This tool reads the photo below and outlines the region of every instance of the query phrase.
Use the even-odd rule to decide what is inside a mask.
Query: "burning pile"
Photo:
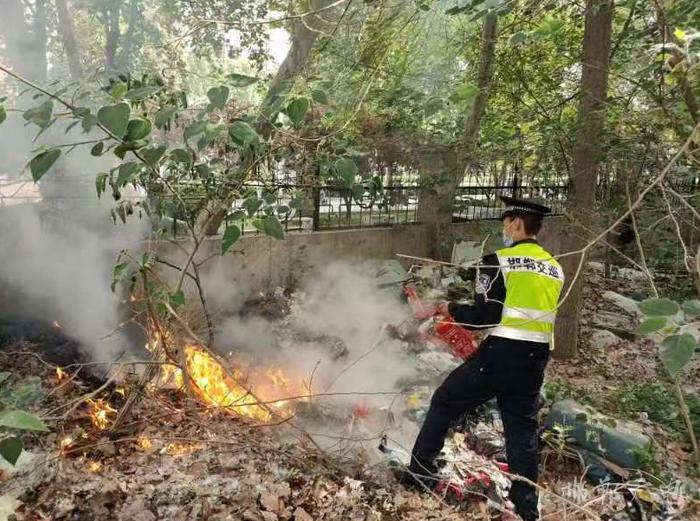
[[[184,348],[188,374],[193,392],[204,403],[215,408],[221,408],[254,420],[266,422],[276,417],[284,419],[294,415],[294,404],[301,400],[308,400],[311,393],[310,386],[302,379],[298,385],[278,367],[264,369],[248,368],[243,364],[237,362],[229,372],[213,357],[198,345],[188,344]],[[164,364],[160,380],[160,384],[173,383],[181,388],[185,385],[182,370],[178,367]]]

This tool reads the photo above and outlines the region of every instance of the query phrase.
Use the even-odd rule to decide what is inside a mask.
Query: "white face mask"
[[[512,226],[513,222],[511,222],[505,227],[504,228],[502,232],[502,239],[503,243],[506,247],[510,247],[514,244],[514,240],[508,235],[507,230]]]
[[[511,237],[508,236],[505,230],[503,230],[502,237],[503,244],[507,247],[509,247],[513,245],[514,241]]]

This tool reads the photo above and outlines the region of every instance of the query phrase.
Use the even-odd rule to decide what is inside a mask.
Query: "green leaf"
[[[693,336],[689,334],[683,334],[681,335],[675,335],[667,337],[662,343],[660,351],[660,357],[664,366],[673,377],[692,359],[694,353],[696,342]]]
[[[229,221],[241,221],[247,217],[247,213],[246,212],[241,210],[238,210],[229,215],[228,220]]]
[[[7,380],[8,380],[11,375],[11,373],[7,371],[3,371],[5,372],[0,372],[0,384],[1,384]]]
[[[312,91],[311,96],[312,94],[312,99],[317,103],[325,105],[329,104],[328,103],[328,98],[326,94],[323,90],[319,89],[316,89]]]
[[[229,135],[235,143],[241,146],[246,146],[257,143],[259,140],[259,136],[253,127],[247,123],[239,120],[234,122],[229,128]]]
[[[22,451],[22,444],[20,439],[15,437],[11,437],[0,440],[0,456],[13,466],[15,465]]]
[[[474,98],[479,91],[479,88],[475,85],[471,83],[465,83],[458,88],[455,93],[451,98],[453,98],[457,101],[469,102]]]
[[[114,85],[111,90],[111,97],[116,101],[122,100],[121,99],[128,90],[128,86],[123,82],[119,82]]]
[[[259,210],[263,203],[263,201],[259,199],[255,198],[250,198],[245,200],[242,206],[247,210],[248,217],[252,217]]]
[[[284,239],[284,231],[279,221],[276,217],[271,215],[267,215],[259,219],[254,220],[253,223],[256,229],[274,238],[279,239]]]
[[[533,33],[538,36],[550,36],[555,34],[559,32],[564,26],[564,21],[557,19],[552,18],[548,18],[543,21],[538,26]]]
[[[246,87],[260,80],[258,78],[236,73],[232,73],[225,76],[230,82],[233,87]]]
[[[133,214],[133,207],[130,201],[121,201],[116,207],[116,211],[122,222],[126,224],[127,216]]]
[[[119,171],[116,183],[117,187],[122,187],[131,181],[133,177],[139,169],[140,165],[135,162],[129,162],[121,165],[118,170]]]
[[[21,410],[5,410],[0,412],[0,427],[4,427],[24,430],[45,431],[49,430],[46,424],[39,417]]]
[[[76,107],[73,111],[74,116],[77,118],[83,118],[87,116],[91,113],[90,109],[86,107]]]
[[[121,159],[123,159],[128,151],[130,150],[130,147],[126,144],[119,144],[114,150],[114,154]]]
[[[91,131],[93,127],[97,124],[97,117],[92,114],[87,114],[81,121],[81,125],[85,134]]]
[[[185,149],[179,148],[171,151],[170,156],[171,160],[177,163],[191,164],[192,158],[190,152]]]
[[[166,125],[175,113],[177,109],[173,107],[164,108],[159,110],[156,114],[154,119],[154,123],[157,128],[161,129],[166,126]]]
[[[229,96],[229,91],[228,87],[224,86],[218,87],[213,87],[208,90],[207,95],[208,98],[214,108],[223,109],[225,106]]]
[[[651,298],[643,301],[638,304],[639,311],[648,316],[671,316],[677,314],[680,308],[675,302],[665,298]]]
[[[212,173],[212,171],[208,164],[204,163],[202,163],[195,166],[195,170],[198,176],[203,179],[208,179]]]
[[[463,6],[458,5],[448,9],[445,12],[445,14],[450,15],[456,15],[471,9],[471,6],[472,5],[468,4]]]
[[[674,36],[679,40],[682,42],[685,42],[686,36],[686,32],[679,28],[674,29]]]
[[[47,128],[50,125],[53,111],[53,100],[49,100],[36,107],[28,110],[23,113],[23,118],[27,121],[31,122],[43,129]]]
[[[204,149],[226,129],[225,125],[218,124],[214,125],[206,122],[203,129],[203,133],[197,143],[197,149],[200,151]]]
[[[104,143],[105,142],[101,141],[97,143],[92,147],[90,152],[92,156],[94,156],[98,157],[98,156],[102,155],[104,148]]]
[[[335,169],[341,182],[342,187],[350,189],[355,183],[355,178],[358,170],[353,160],[348,158],[340,158],[335,161]]]
[[[444,102],[442,98],[437,97],[433,97],[428,100],[424,106],[423,111],[425,117],[430,117],[436,113],[444,107]]]
[[[0,124],[2,124],[6,119],[6,110],[3,105],[0,105]]]
[[[693,317],[700,316],[700,300],[694,299],[683,302],[682,307],[685,314],[689,317]]]
[[[125,140],[128,141],[135,141],[144,138],[150,134],[151,130],[151,123],[148,119],[140,118],[136,118],[138,119],[133,119],[128,122]]]
[[[160,146],[151,147],[144,149],[139,152],[140,154],[149,165],[155,165],[161,158],[166,150],[166,146],[162,145],[158,145]]]
[[[150,87],[144,87],[132,89],[127,92],[124,96],[126,98],[133,101],[140,101],[145,99],[151,96],[161,90],[161,87],[152,86]]]
[[[65,134],[67,134],[76,126],[82,122],[79,119],[78,121],[74,121],[68,125],[64,131]]]
[[[509,41],[509,45],[512,46],[517,46],[525,42],[526,41],[528,36],[525,32],[520,31],[515,33],[510,37]]]
[[[117,263],[113,268],[112,277],[112,281],[110,287],[112,292],[114,292],[116,288],[116,284],[123,278],[126,269],[129,265],[129,261],[125,260]]]
[[[309,106],[309,102],[308,98],[302,97],[297,97],[287,104],[285,112],[295,126],[299,126],[303,122],[305,114],[308,110]]]
[[[99,199],[104,191],[105,191],[108,174],[104,173],[96,175],[96,179],[95,183],[97,196]]]
[[[645,336],[650,334],[663,328],[667,325],[667,319],[662,316],[656,316],[649,318],[645,319],[636,329],[635,334],[639,336]]]
[[[169,300],[172,307],[176,309],[179,307],[184,305],[186,301],[184,293],[181,289],[177,291],[169,294]]]
[[[227,224],[227,225],[222,238],[221,253],[224,254],[237,242],[241,235],[241,230],[237,225],[233,224]]]
[[[38,182],[41,178],[51,167],[54,164],[61,154],[60,149],[54,148],[39,154],[30,161],[30,169],[34,183]]]
[[[186,140],[201,133],[205,131],[207,125],[207,121],[195,121],[184,129],[183,134]]]
[[[120,103],[115,105],[102,107],[98,110],[97,117],[98,121],[118,138],[122,138],[126,132],[130,114],[130,109],[128,104],[124,103]]]

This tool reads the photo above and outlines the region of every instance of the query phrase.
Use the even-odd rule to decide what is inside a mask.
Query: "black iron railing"
[[[500,196],[508,196],[535,200],[552,208],[554,215],[562,215],[568,192],[568,185],[553,185],[531,186],[514,185],[504,186],[472,186],[458,186],[453,208],[453,221],[458,222],[477,220],[486,220],[499,219],[503,208]]]
[[[262,187],[252,185],[246,188],[249,196],[257,191],[265,203],[250,216],[243,197],[233,202],[225,220],[242,226],[244,233],[260,233],[253,223],[273,210],[285,231],[311,231],[392,226],[419,222],[418,209],[421,188],[414,186],[391,186],[374,189],[367,187],[353,190],[335,186],[310,187],[301,185],[286,184],[275,188],[271,194],[269,187],[263,191]],[[457,189],[453,207],[453,222],[499,219],[503,206],[499,196],[506,195],[540,200],[552,208],[555,215],[562,214],[568,189],[566,185],[522,186],[462,186]],[[168,224],[176,235],[186,232],[185,224],[174,215]],[[191,203],[196,206],[196,200]]]
[[[419,189],[415,186],[392,186],[375,189],[369,188],[352,190],[334,186],[308,187],[297,185],[277,186],[272,200],[268,194],[269,206],[277,209],[276,214],[285,231],[314,231],[337,228],[362,228],[417,223],[418,195]],[[261,208],[251,216],[247,214],[241,221],[240,217],[245,210],[243,200],[235,201],[226,219],[240,220],[246,233],[258,233],[253,222],[265,215],[265,209]]]

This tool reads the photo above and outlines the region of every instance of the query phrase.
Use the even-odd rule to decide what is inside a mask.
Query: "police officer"
[[[553,327],[564,276],[561,266],[536,240],[544,216],[552,211],[548,208],[533,202],[507,197],[500,197],[507,206],[502,215],[504,248],[482,258],[482,265],[477,271],[474,305],[444,304],[458,323],[469,329],[487,329],[487,335],[476,354],[452,372],[434,393],[427,416],[413,448],[409,475],[427,485],[437,469],[434,461],[441,451],[450,423],[465,413],[495,397],[500,410],[504,428],[507,458],[511,471],[536,483],[538,475],[538,433],[537,416],[540,391],[553,340]],[[523,481],[514,480],[509,494],[518,514],[527,521],[538,519],[538,500],[536,488]]]

